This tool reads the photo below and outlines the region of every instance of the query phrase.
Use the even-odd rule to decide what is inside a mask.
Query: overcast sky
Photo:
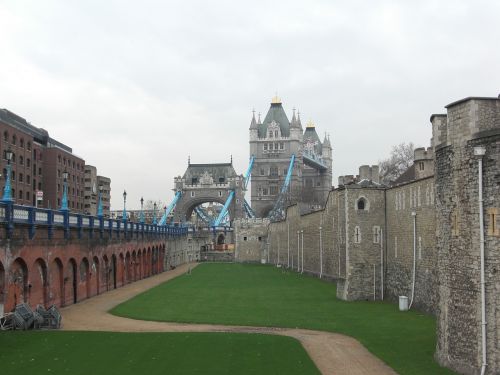
[[[289,117],[294,106],[300,110],[303,123],[312,119],[321,138],[329,132],[333,147],[334,185],[338,175],[355,174],[359,165],[374,164],[389,155],[392,145],[411,140],[418,146],[428,146],[431,135],[430,114],[445,112],[444,106],[465,96],[497,96],[500,92],[500,1],[223,1],[42,1],[0,0],[0,108],[6,108],[25,118],[34,125],[47,129],[52,137],[68,145],[89,164],[97,166],[98,173],[112,178],[112,209],[121,209],[123,188],[128,191],[128,207],[138,208],[140,198],[172,200],[173,177],[184,173],[189,154],[193,163],[228,162],[232,153],[236,172],[245,173],[249,157],[248,132],[253,107],[265,116],[272,96],[277,92]]]

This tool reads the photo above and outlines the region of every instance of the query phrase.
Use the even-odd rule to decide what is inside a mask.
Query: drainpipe
[[[301,230],[301,245],[302,249],[301,256],[301,273],[305,272],[304,271],[304,241],[303,230]]]
[[[480,254],[481,268],[480,273],[481,295],[481,323],[482,345],[482,358],[481,375],[485,375],[487,364],[486,320],[485,291],[485,278],[484,271],[485,265],[484,242],[483,194],[483,186],[482,181],[483,177],[482,170],[483,168],[482,159],[486,151],[485,147],[481,146],[474,147],[474,155],[478,157],[478,193],[479,213],[480,235]]]
[[[287,223],[287,268],[290,268],[290,232],[289,223]]]
[[[323,227],[319,226],[319,237],[320,255],[320,273],[319,277],[322,278],[323,268],[323,262],[322,255],[323,257],[322,239],[322,228]]]
[[[384,250],[383,243],[384,245],[383,238],[383,228],[381,228],[380,237],[381,244],[380,247],[380,257],[381,277],[381,299],[383,302],[384,298],[384,257],[383,259],[384,254]]]
[[[412,294],[408,310],[410,310],[414,299],[415,287],[415,283],[416,263],[416,217],[417,215],[415,211],[412,211],[413,221],[413,267],[412,288]]]
[[[297,272],[299,272],[300,268],[300,232],[298,229],[297,234]]]

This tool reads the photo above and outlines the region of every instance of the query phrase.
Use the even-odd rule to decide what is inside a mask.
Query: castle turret
[[[252,118],[249,130],[250,132],[250,140],[256,140],[258,137],[258,126],[257,122],[255,118],[255,110],[253,110]]]

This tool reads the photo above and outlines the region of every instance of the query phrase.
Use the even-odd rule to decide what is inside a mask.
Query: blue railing
[[[145,235],[153,235],[167,237],[177,237],[187,235],[189,231],[189,227],[182,224],[178,224],[160,225],[118,220],[75,213],[68,211],[53,210],[28,206],[17,205],[10,202],[4,202],[0,201],[0,225],[6,229],[7,238],[12,238],[14,228],[21,227],[28,227],[30,239],[34,238],[36,230],[43,229],[47,230],[48,237],[52,238],[54,228],[64,229],[65,238],[69,238],[70,231],[76,229],[78,238],[83,236],[84,231],[88,232],[88,236],[91,238],[97,233],[102,239],[107,232],[108,238],[119,237],[134,237],[138,238]]]

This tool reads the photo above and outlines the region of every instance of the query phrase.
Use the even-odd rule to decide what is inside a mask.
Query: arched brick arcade
[[[116,243],[101,247],[83,248],[79,246],[69,244],[63,247],[34,246],[29,244],[18,249],[12,249],[9,254],[0,254],[0,308],[7,312],[12,310],[16,304],[27,302],[33,307],[39,304],[47,307],[53,304],[60,307],[70,305],[74,303],[159,273],[164,272],[165,248],[165,243],[156,241],[139,242],[131,243]]]

